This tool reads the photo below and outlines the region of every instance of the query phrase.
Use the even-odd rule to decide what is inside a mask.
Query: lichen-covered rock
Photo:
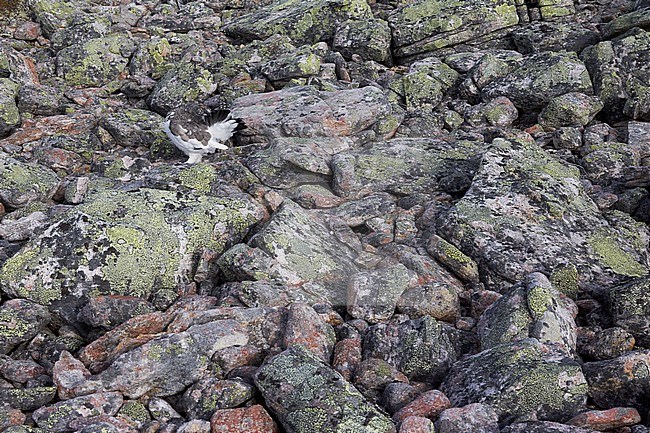
[[[553,97],[572,92],[580,92],[592,95],[593,91],[590,76],[585,65],[580,61],[575,53],[567,52],[563,53],[543,52],[527,56],[512,70],[503,77],[497,78],[482,88],[481,96],[485,102],[498,96],[505,96],[511,100],[517,108],[527,111],[532,111],[543,108]]]
[[[544,275],[539,273],[533,273],[528,276],[525,282],[514,286],[484,312],[480,318],[477,328],[482,350],[494,347],[503,343],[512,342],[532,337],[547,345],[552,346],[570,356],[575,355],[577,334],[574,318],[577,312],[577,308],[570,299],[565,298],[555,289]]]
[[[68,26],[79,7],[72,2],[61,0],[50,1],[46,0],[38,0],[29,2],[30,11],[35,15],[36,21],[40,23],[45,35],[49,36],[57,30]]]
[[[643,411],[647,410],[644,401],[650,389],[650,377],[647,373],[650,368],[650,350],[634,351],[614,359],[585,363],[583,367],[584,373],[589,385],[589,395],[597,405],[604,408],[619,407],[633,407]]]
[[[234,101],[232,109],[233,116],[242,119],[247,126],[244,135],[255,141],[265,142],[272,138],[283,137],[340,137],[349,136],[355,141],[368,136],[361,134],[370,129],[381,138],[391,136],[397,128],[403,118],[403,114],[390,103],[389,99],[383,91],[373,86],[328,92],[319,91],[311,86],[298,86],[267,93],[244,96]]]
[[[645,277],[635,279],[610,288],[607,305],[614,324],[632,333],[638,345],[645,347],[650,347],[650,278]]]
[[[440,389],[449,397],[453,406],[464,406],[471,403],[479,402],[490,405],[497,413],[501,422],[508,423],[519,417],[535,416],[542,420],[565,420],[584,409],[587,396],[587,383],[578,363],[570,358],[549,356],[547,348],[536,340],[528,339],[513,343],[502,344],[463,359],[455,363],[444,379]]]
[[[324,362],[329,364],[336,341],[336,335],[332,326],[324,321],[312,307],[303,303],[292,303],[289,308],[283,344],[286,348],[296,345],[301,345],[312,352],[316,356]]]
[[[424,0],[405,4],[389,15],[389,23],[392,31],[395,54],[398,58],[405,58],[450,47],[484,37],[488,38],[491,33],[516,25],[519,21],[515,5],[501,0],[480,0],[472,1],[469,5],[465,2],[448,2],[440,0]]]
[[[51,86],[33,85],[25,84],[19,88],[17,102],[18,109],[22,112],[27,112],[34,115],[51,116],[60,114],[64,111],[63,94],[60,89]]]
[[[604,106],[598,97],[591,96],[576,92],[571,92],[552,98],[539,115],[539,122],[543,127],[552,129],[564,126],[586,126]]]
[[[456,351],[442,325],[431,317],[426,316],[419,319],[400,321],[396,318],[387,324],[378,324],[369,328],[364,339],[363,348],[363,359],[374,358],[383,359],[398,369],[412,380],[425,381],[435,383],[441,380],[457,357]]]
[[[494,288],[504,287],[509,282],[523,279],[529,269],[545,269],[549,274],[556,268],[570,264],[578,269],[580,290],[596,291],[629,277],[647,274],[645,254],[648,235],[646,229],[618,213],[602,215],[580,184],[578,170],[555,159],[535,145],[524,142],[508,141],[500,138],[494,140],[491,148],[483,157],[482,165],[473,180],[472,187],[456,205],[439,219],[439,233],[465,253],[476,260],[483,275],[488,276],[489,285]]]
[[[647,28],[648,23],[650,23],[650,9],[646,4],[644,8],[643,3],[637,2],[637,8],[633,11],[616,17],[605,25],[602,30],[603,32],[603,39],[607,40],[612,39],[635,27],[642,28]]]
[[[408,139],[404,138],[373,142],[357,150],[339,153],[332,158],[333,189],[338,195],[352,198],[366,195],[371,192],[383,191],[398,195],[409,195],[417,193],[429,193],[443,189],[438,180],[453,172],[461,172],[471,178],[478,165],[480,156],[484,150],[485,144],[479,141],[456,140],[450,137],[439,139]]]
[[[600,330],[599,328],[594,329],[586,328],[579,329],[578,338],[578,351],[584,358],[597,361],[616,358],[623,355],[628,352],[632,351],[636,343],[634,336],[629,332],[619,327],[614,327]]]
[[[43,227],[49,224],[49,219],[47,215],[40,211],[36,211],[25,216],[15,215],[16,219],[9,217],[4,217],[0,223],[0,239],[4,239],[11,242],[23,241],[29,239],[34,233],[36,229]]]
[[[280,88],[284,84],[293,80],[303,79],[315,76],[319,74],[323,56],[327,50],[325,43],[319,43],[312,46],[306,45],[299,48],[283,54],[265,63],[261,66],[261,72],[273,83],[275,88]]]
[[[268,363],[259,369],[255,376],[255,384],[262,394],[268,407],[273,411],[286,430],[301,433],[317,431],[325,433],[352,431],[363,433],[394,433],[396,429],[390,419],[375,406],[369,402],[349,383],[339,374],[306,350],[297,345],[271,358]]]
[[[578,23],[563,21],[559,22],[539,21],[534,21],[519,26],[512,31],[511,35],[516,46],[519,52],[526,54],[544,51],[571,51],[579,53],[586,47],[597,43],[602,39],[599,31],[585,27]]]
[[[404,383],[408,382],[408,378],[394,367],[383,360],[375,358],[370,358],[361,362],[356,366],[354,374],[354,385],[364,396],[372,401],[378,401],[386,386],[391,383]]]
[[[332,46],[335,51],[339,51],[346,59],[351,59],[354,54],[358,55],[364,60],[373,60],[382,63],[391,63],[391,53],[390,49],[391,39],[391,33],[387,22],[381,19],[373,18],[358,20],[349,20],[344,22],[337,28],[333,39]]]
[[[135,76],[150,76],[155,79],[161,78],[168,70],[173,68],[172,57],[172,46],[167,38],[153,36],[139,44],[135,50],[129,63],[129,72]]]
[[[10,135],[13,131],[20,123],[20,114],[16,102],[16,98],[18,94],[20,86],[16,83],[8,78],[0,78],[0,139]]]
[[[240,40],[250,41],[256,39],[265,39],[275,34],[288,35],[293,42],[299,45],[331,40],[338,25],[349,19],[361,20],[373,17],[369,6],[365,0],[322,0],[306,3],[283,0],[278,0],[266,6],[262,7],[250,13],[234,19],[224,25],[225,34]]]
[[[115,415],[123,403],[123,398],[121,394],[116,392],[102,392],[79,397],[64,401],[40,408],[34,412],[32,416],[37,425],[42,428],[52,432],[64,432],[74,430],[70,428],[72,423],[80,418],[89,418],[104,415]]]
[[[284,281],[300,290],[308,291],[333,305],[346,305],[346,295],[345,290],[348,276],[356,272],[358,268],[354,261],[356,254],[354,250],[330,235],[327,226],[316,217],[289,200],[285,200],[269,222],[252,237],[250,245],[258,248],[276,260],[287,272],[283,277]]]
[[[24,411],[33,411],[43,407],[52,401],[56,395],[56,387],[52,386],[34,386],[36,387],[20,388],[15,388],[11,387],[7,388],[0,388],[0,401],[7,403],[9,407],[15,408]]]
[[[501,430],[501,433],[595,433],[595,431],[590,429],[568,425],[550,421],[528,421],[530,422],[515,423]]]
[[[57,394],[61,400],[66,400],[77,396],[75,393],[75,389],[82,385],[91,375],[91,374],[80,361],[76,359],[67,351],[63,351],[58,359],[55,363],[52,372],[52,379],[57,388]]]
[[[162,129],[163,117],[156,113],[147,110],[137,109],[125,109],[109,114],[100,121],[100,126],[107,130],[114,140],[117,145],[125,147],[137,147],[142,146],[148,148],[152,146],[162,146],[168,139]]]
[[[167,72],[158,82],[147,99],[149,106],[155,111],[162,115],[184,103],[204,99],[216,90],[217,86],[212,73],[207,69],[193,63],[186,62],[182,62],[172,69]]]
[[[0,354],[7,354],[18,344],[28,341],[38,334],[51,320],[51,316],[45,307],[24,299],[14,299],[5,301],[0,306]]]
[[[59,221],[38,237],[31,240],[21,251],[6,262],[0,272],[0,283],[3,291],[13,296],[20,296],[45,305],[59,301],[59,307],[75,305],[83,295],[116,294],[144,297],[170,292],[174,297],[177,286],[191,280],[195,253],[206,247],[221,252],[234,240],[241,239],[266,213],[262,207],[244,194],[223,198],[190,195],[180,196],[174,192],[148,189],[142,189],[136,192],[101,191],[87,198],[85,203],[73,209]]]
[[[120,79],[121,74],[126,70],[129,57],[135,49],[135,44],[129,36],[122,34],[112,34],[104,37],[91,39],[80,45],[75,45],[62,49],[58,54],[56,59],[57,73],[71,86],[79,87],[102,86]]]
[[[207,377],[196,382],[185,391],[180,401],[180,407],[189,418],[209,420],[216,410],[233,408],[242,405],[252,398],[254,394],[254,386],[240,380],[223,380],[212,377]]]
[[[111,21],[105,14],[81,13],[77,12],[74,16],[69,26],[55,31],[50,37],[51,47],[57,51],[73,45],[81,45],[90,40],[103,37],[110,33],[111,27]]]
[[[166,396],[176,394],[208,373],[212,364],[210,360],[213,354],[219,350],[233,346],[241,346],[247,344],[249,339],[245,329],[234,320],[224,319],[191,326],[185,331],[161,335],[132,350],[116,358],[108,368],[87,381],[84,387],[102,389],[108,391],[116,390],[131,398],[138,398],[145,394],[159,396]]]
[[[392,317],[398,300],[409,284],[410,276],[405,266],[400,264],[386,268],[366,271],[357,273],[351,276],[348,282],[347,303],[347,311],[352,317],[364,320],[371,324],[388,321]]]
[[[59,178],[53,171],[48,168],[38,164],[27,164],[11,158],[2,158],[0,161],[0,200],[6,206],[13,208],[17,208],[24,207],[33,202],[38,201],[46,201],[51,198],[59,185]]]
[[[582,57],[593,80],[594,92],[604,104],[603,112],[613,120],[621,119],[621,113],[635,119],[650,120],[650,64],[647,60],[648,53],[650,48],[650,33],[639,29],[634,29],[625,35],[610,41],[604,41],[585,49],[582,53]]]
[[[467,110],[464,114],[465,120],[471,125],[475,127],[486,126],[507,127],[511,126],[518,117],[518,110],[508,98],[502,96],[494,99],[488,102],[479,104]]]
[[[390,89],[397,94],[402,96],[405,102],[408,111],[424,110],[434,108],[439,105],[447,93],[454,85],[459,78],[459,74],[453,69],[438,59],[434,57],[421,60],[414,63],[409,67],[409,72],[399,79],[391,83]]]
[[[98,296],[90,297],[85,304],[80,310],[77,316],[77,320],[93,327],[108,330],[113,329],[133,317],[142,314],[152,313],[156,309],[153,305],[142,298],[131,296],[110,295],[108,296]]]

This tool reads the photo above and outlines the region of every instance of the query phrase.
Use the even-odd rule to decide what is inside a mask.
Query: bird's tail
[[[224,123],[226,122],[233,123],[228,121],[232,121],[236,122],[236,127],[232,131],[233,133],[241,130],[246,128],[246,126],[242,120],[233,118],[229,110],[217,109],[213,110],[207,115],[205,120],[208,126],[212,126],[218,123]]]

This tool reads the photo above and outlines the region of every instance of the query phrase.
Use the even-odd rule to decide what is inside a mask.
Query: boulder
[[[8,78],[0,78],[0,139],[4,138],[11,134],[16,127],[20,125],[20,114],[15,101],[21,86]]]
[[[609,289],[607,307],[612,318],[613,324],[623,329],[628,331],[633,335],[637,345],[644,347],[650,347],[650,278],[644,277],[622,283]]]

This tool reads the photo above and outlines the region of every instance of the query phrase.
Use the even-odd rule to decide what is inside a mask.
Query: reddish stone
[[[435,431],[433,422],[427,418],[418,416],[409,416],[403,420],[400,426],[399,433],[434,433]]]
[[[350,381],[361,362],[362,358],[362,344],[360,338],[348,338],[340,341],[335,345],[334,350],[332,364],[333,368],[343,376],[346,380]]]
[[[121,433],[137,433],[138,429],[134,426],[121,418],[105,415],[98,415],[100,416],[78,418],[71,422],[68,426],[76,431],[81,430],[85,427],[93,426],[92,431],[118,431]]]
[[[91,375],[91,374],[81,362],[73,357],[69,352],[63,351],[60,356],[58,361],[54,364],[53,371],[53,382],[57,387],[57,391],[60,399],[65,400],[77,396],[75,389],[84,383]]]
[[[41,149],[38,149],[36,153],[38,162],[54,170],[62,169],[71,173],[83,173],[89,171],[89,165],[82,166],[83,158],[75,152],[59,148],[46,147]]]
[[[571,425],[588,428],[594,430],[601,431],[605,431],[638,424],[641,420],[640,413],[634,408],[618,407],[605,410],[595,410],[584,412],[572,418],[566,423]]]
[[[32,41],[37,39],[41,34],[41,29],[40,24],[33,22],[25,22],[16,28],[13,35],[15,39],[22,40]]]
[[[217,410],[212,416],[210,421],[211,427],[211,433],[276,433],[279,431],[277,425],[266,411],[261,405],[254,405],[254,406],[243,408],[227,409]]]
[[[46,136],[50,136],[58,134],[73,135],[77,135],[88,131],[97,125],[96,118],[92,114],[76,112],[69,115],[59,115],[42,118],[37,120],[29,119],[24,120],[22,126],[15,131],[11,136],[0,141],[0,147],[7,145],[16,145],[21,146],[27,143],[36,141]]]
[[[498,423],[498,416],[494,409],[488,405],[480,403],[474,403],[461,407],[455,407],[444,410],[439,416],[436,425],[438,433],[454,433],[464,431],[479,433],[497,433],[500,431]]]
[[[444,410],[451,406],[449,399],[441,392],[437,390],[431,390],[422,394],[413,401],[405,406],[393,415],[393,421],[400,422],[410,416],[417,416],[429,418],[435,418]]]
[[[4,364],[0,364],[0,374],[6,379],[13,382],[24,383],[39,376],[46,374],[46,370],[40,365],[32,360],[18,360],[8,359]]]
[[[4,431],[7,427],[22,425],[26,420],[26,415],[22,412],[7,405],[0,404],[0,412],[3,416],[0,416],[0,431]]]
[[[314,309],[309,305],[298,303],[290,304],[284,339],[284,346],[288,348],[293,345],[300,344],[309,350],[325,362],[329,364],[336,338],[334,331],[331,325],[325,323]]]
[[[79,359],[86,365],[91,372],[96,373],[106,368],[117,356],[145,343],[156,337],[160,333],[164,331],[166,326],[171,322],[173,316],[159,312],[154,312],[133,317],[116,328],[108,332],[82,349],[79,355]]]

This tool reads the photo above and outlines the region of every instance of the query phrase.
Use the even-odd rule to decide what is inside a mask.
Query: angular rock
[[[74,14],[77,9],[72,2],[61,0],[50,1],[46,0],[37,0],[29,4],[30,9],[35,16],[37,22],[42,26],[45,36],[50,36],[54,31],[68,26],[72,19]]]
[[[386,408],[389,413],[393,414],[397,412],[402,408],[417,398],[421,393],[421,389],[408,383],[400,382],[393,382],[388,384],[387,384],[382,395],[381,403],[382,407]]]
[[[28,215],[14,220],[15,219],[4,217],[0,223],[0,238],[12,242],[23,241],[28,239],[33,235],[35,230],[44,226],[51,221],[45,213],[37,211]]]
[[[466,111],[464,115],[466,122],[475,127],[486,126],[507,127],[512,126],[513,122],[518,118],[518,113],[517,109],[511,101],[505,97],[501,96],[489,101],[475,106]]]
[[[319,43],[311,46],[305,45],[295,50],[283,54],[267,62],[261,66],[261,71],[273,84],[276,89],[281,87],[286,83],[315,76],[319,75],[321,64],[323,61],[322,57],[326,50],[326,45]]]
[[[501,431],[501,433],[595,433],[594,430],[547,421],[533,421],[531,422],[527,422],[512,424]]]
[[[422,0],[416,2],[404,4],[389,16],[389,24],[392,30],[393,42],[396,49],[394,54],[399,58],[406,58],[436,51],[481,38],[489,38],[490,34],[515,25],[520,21],[514,4],[500,0],[479,0],[473,1],[469,4],[461,3],[451,3],[440,0]]]
[[[163,117],[151,111],[138,109],[126,109],[112,113],[105,117],[100,122],[100,126],[107,130],[114,140],[117,145],[124,147],[137,147],[142,146],[148,148],[152,146],[162,146],[168,139],[162,130]]]
[[[551,157],[535,145],[524,142],[512,142],[502,139],[495,139],[489,152],[484,155],[482,165],[475,177],[471,188],[455,206],[441,217],[438,224],[438,233],[478,262],[481,274],[488,277],[490,289],[501,287],[507,281],[522,280],[526,269],[545,269],[550,273],[553,269],[572,264],[578,269],[580,290],[597,291],[627,277],[647,274],[644,255],[647,233],[643,227],[617,213],[602,215],[580,184],[578,170]]]
[[[13,208],[21,208],[35,201],[48,201],[54,194],[59,184],[59,178],[53,171],[46,167],[36,164],[27,164],[11,158],[4,158],[0,160],[0,200],[6,207]]]
[[[193,102],[199,100],[203,100],[216,90],[217,85],[211,72],[199,65],[187,62],[183,62],[167,72],[158,82],[147,99],[147,102],[152,109],[161,115],[165,115],[171,110],[186,102]]]
[[[567,421],[567,424],[588,428],[599,431],[607,431],[637,424],[641,421],[641,417],[636,409],[630,408],[617,407],[611,409],[599,411],[595,410],[584,412]]]
[[[633,334],[635,339],[640,346],[647,347],[650,343],[650,297],[648,291],[650,287],[650,278],[645,277],[635,279],[631,281],[612,287],[609,291],[607,306],[612,318],[614,325],[618,326],[628,331]]]
[[[488,405],[480,403],[472,403],[462,407],[447,408],[441,412],[436,423],[436,431],[439,433],[454,433],[462,431],[470,431],[474,433],[499,433],[498,416],[494,409]]]
[[[331,358],[336,340],[336,335],[332,326],[324,322],[315,310],[309,305],[298,303],[294,303],[289,306],[289,312],[286,325],[284,339],[284,347],[288,348],[294,345],[301,345],[310,351],[325,363],[329,363]]]
[[[91,39],[80,45],[75,45],[62,49],[58,54],[56,59],[57,73],[71,86],[87,87],[105,85],[119,78],[120,74],[124,73],[127,67],[129,57],[135,49],[135,44],[131,38],[122,34],[114,34],[103,37]]]
[[[352,317],[364,320],[371,324],[388,321],[394,313],[399,298],[409,285],[410,279],[409,273],[405,266],[400,264],[390,267],[361,272],[352,275],[348,281],[347,306],[347,311]]]
[[[419,319],[400,322],[394,320],[386,324],[380,324],[370,327],[365,336],[363,346],[363,359],[374,358],[383,359],[403,373],[412,380],[425,381],[435,383],[441,380],[457,357],[456,351],[443,327],[433,318],[426,316]]]
[[[571,51],[579,53],[586,47],[600,42],[601,36],[598,31],[585,27],[578,23],[566,22],[533,21],[517,27],[511,34],[518,51],[524,54],[535,53],[543,51]]]
[[[287,137],[349,137],[356,141],[364,137],[363,132],[370,129],[382,138],[392,135],[403,118],[403,114],[391,105],[385,93],[377,87],[369,86],[355,89],[326,92],[317,91],[313,86],[298,86],[267,93],[244,96],[234,101],[232,111],[234,117],[242,119],[247,126],[245,135],[255,141],[267,142],[270,138]]]
[[[634,29],[625,35],[610,41],[604,41],[585,49],[582,56],[594,83],[594,92],[604,104],[603,112],[614,121],[620,119],[622,113],[634,119],[650,120],[650,65],[645,61],[650,44],[650,33],[639,29]]]
[[[515,285],[481,315],[477,328],[483,350],[505,343],[512,342],[532,337],[547,345],[551,345],[570,356],[575,355],[576,345],[576,325],[574,319],[578,309],[572,301],[564,297],[554,289],[544,274],[534,273],[528,276],[524,284]]]
[[[162,423],[168,423],[173,420],[177,419],[181,419],[182,417],[168,402],[161,398],[156,397],[152,397],[148,403],[148,409],[151,414],[153,419],[160,421]]]
[[[339,374],[300,346],[294,346],[270,359],[255,375],[255,384],[264,397],[267,405],[275,414],[286,430],[301,433],[316,431],[331,433],[346,429],[361,433],[396,432],[395,427],[388,417],[366,399]]]
[[[210,421],[211,433],[276,433],[279,431],[275,422],[261,405],[255,405],[246,408],[226,409],[222,409],[215,411]]]
[[[402,96],[408,112],[417,112],[421,110],[429,110],[439,105],[447,94],[458,80],[459,76],[457,72],[437,58],[433,57],[424,59],[414,63],[409,67],[409,72],[399,79],[391,83],[390,89],[397,94]]]
[[[19,426],[23,424],[26,420],[26,416],[20,410],[12,408],[5,403],[0,406],[0,427],[3,431],[7,431],[11,426]]]
[[[60,356],[58,361],[54,365],[52,375],[53,381],[57,388],[57,394],[61,400],[66,400],[77,396],[74,389],[82,386],[87,379],[92,375],[81,362],[73,357],[69,352],[63,351]]]
[[[606,408],[617,407],[632,407],[642,411],[646,410],[644,400],[650,390],[650,377],[643,372],[650,370],[650,350],[632,351],[615,359],[584,363],[583,370],[589,384],[589,392],[590,396],[598,406]]]
[[[118,390],[130,398],[138,398],[143,395],[167,396],[177,393],[207,374],[211,364],[210,359],[215,352],[228,347],[247,344],[250,339],[240,324],[232,320],[221,320],[203,324],[190,326],[187,331],[171,334],[164,334],[120,356],[106,369],[89,381],[89,386],[97,385],[106,390]]]
[[[123,398],[121,394],[116,392],[102,392],[74,398],[69,400],[42,407],[35,411],[32,416],[37,425],[42,428],[52,432],[62,432],[71,431],[70,424],[80,418],[86,418],[103,415],[115,415],[123,403]]]
[[[63,94],[60,89],[55,87],[39,85],[22,85],[18,93],[17,106],[20,111],[30,113],[34,115],[49,116],[63,114],[64,107],[63,102]]]
[[[53,400],[56,396],[56,387],[48,386],[35,386],[37,387],[25,388],[0,388],[0,401],[7,403],[10,407],[25,411],[33,411],[45,406]]]
[[[539,123],[544,127],[549,129],[558,128],[564,126],[586,126],[604,106],[598,97],[591,96],[576,92],[572,92],[552,98],[549,102],[547,106],[542,110],[539,116]]]
[[[372,17],[372,12],[365,0],[321,0],[310,3],[297,3],[285,0],[278,0],[268,5],[234,19],[227,23],[224,27],[226,34],[239,40],[250,41],[256,39],[265,39],[275,34],[280,34],[289,36],[293,42],[299,45],[331,40],[338,25],[349,19],[364,20]]]
[[[400,426],[399,433],[433,433],[436,431],[433,422],[429,419],[424,417],[416,416],[409,416],[401,422]]]
[[[287,283],[299,287],[304,285],[304,290],[311,290],[312,294],[335,305],[345,305],[345,287],[347,277],[358,270],[354,260],[356,255],[353,250],[330,235],[329,230],[320,220],[289,200],[285,201],[267,224],[253,236],[249,244],[258,248],[276,260],[287,271],[283,279]]]
[[[578,350],[581,355],[596,361],[616,358],[630,351],[634,348],[636,341],[633,335],[622,328],[614,327],[602,330],[598,329],[597,332],[588,332],[587,338],[583,337],[585,341],[581,342],[580,335],[578,341]]]
[[[451,406],[449,399],[441,392],[437,390],[431,390],[423,393],[414,400],[406,405],[393,415],[393,421],[400,422],[411,416],[418,416],[433,419],[437,418],[443,411]]]
[[[142,314],[152,313],[156,310],[153,305],[139,297],[135,297],[111,295],[112,296],[105,296],[91,297],[78,313],[77,318],[80,322],[97,328],[101,328],[107,330],[113,329],[133,317]]]
[[[24,247],[22,251],[6,262],[0,272],[4,292],[46,304],[61,300],[60,307],[68,307],[80,301],[79,297],[92,291],[96,294],[117,294],[147,298],[153,294],[176,290],[177,285],[190,280],[195,252],[205,247],[218,251],[224,251],[230,242],[241,239],[252,225],[258,222],[267,212],[247,195],[236,195],[225,198],[203,196],[181,195],[168,191],[142,189],[136,192],[102,191],[86,198],[86,203],[73,209],[59,221]],[[65,296],[66,287],[76,287],[75,292]]]
[[[191,386],[184,392],[180,402],[180,406],[188,418],[197,419],[209,420],[217,410],[234,408],[243,404],[252,399],[254,392],[254,388],[252,385],[239,380],[222,380],[212,377],[208,377],[200,380]]]
[[[11,299],[3,302],[0,306],[0,354],[7,354],[18,344],[28,341],[38,334],[51,320],[51,315],[46,308],[25,299]]]
[[[373,60],[382,63],[391,63],[391,53],[390,49],[391,39],[391,32],[387,22],[381,19],[373,18],[359,20],[349,20],[344,22],[337,28],[333,38],[332,45],[333,49],[339,52],[347,59],[351,59],[354,54],[358,55],[364,60]]]
[[[356,367],[354,375],[354,386],[367,398],[372,401],[378,401],[386,386],[391,383],[405,383],[409,381],[407,377],[385,361],[374,358],[370,358],[363,361]]]
[[[180,425],[176,433],[210,433],[211,431],[210,422],[201,420],[191,420],[187,422]],[[270,432],[272,430],[266,430]]]
[[[480,142],[453,139],[449,137],[442,139],[396,139],[374,142],[357,150],[339,153],[332,158],[333,190],[337,195],[354,198],[374,192],[382,191],[401,196],[419,193],[429,193],[441,189],[438,180],[453,172],[465,173],[471,178],[478,165],[480,156],[484,150],[484,144]]]
[[[16,98],[18,94],[20,86],[13,81],[7,78],[0,78],[0,138],[4,138],[11,134],[16,127],[20,125],[20,114],[16,105]]]
[[[478,265],[469,257],[464,254],[459,250],[455,246],[436,234],[432,234],[429,239],[426,247],[429,254],[443,264],[461,279],[468,282],[479,282]]]
[[[575,53],[563,53],[543,52],[525,57],[521,63],[504,76],[494,80],[482,88],[481,95],[484,102],[499,96],[504,96],[511,100],[517,108],[526,111],[534,111],[542,108],[554,97],[571,92],[577,92],[592,94],[593,90],[589,73],[584,63],[580,61]]]
[[[9,358],[0,363],[0,374],[9,381],[24,384],[27,382],[46,374],[46,370],[39,364],[31,360],[16,360]]]
[[[506,343],[465,358],[455,363],[444,379],[441,389],[449,398],[453,406],[461,406],[479,402],[490,405],[497,413],[500,421],[506,424],[517,418],[532,415],[542,420],[562,420],[570,418],[585,407],[588,386],[578,363],[568,358],[550,356],[546,354],[547,348],[534,339],[529,339],[513,343]]]

